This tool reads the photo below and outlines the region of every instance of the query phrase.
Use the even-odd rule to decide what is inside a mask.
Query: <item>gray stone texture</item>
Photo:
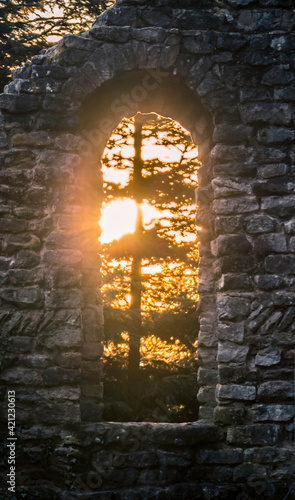
[[[19,396],[18,417],[25,449],[34,449],[34,461],[27,452],[25,458],[34,472],[37,462],[45,465],[48,486],[28,485],[27,498],[174,498],[257,498],[257,492],[248,482],[257,473],[265,486],[265,498],[285,499],[293,482],[291,443],[294,413],[295,225],[295,142],[294,7],[291,0],[226,0],[222,2],[165,0],[117,0],[116,5],[102,14],[85,34],[65,36],[62,41],[13,71],[13,79],[0,97],[0,321],[2,366],[0,392],[6,412],[6,389],[17,389]],[[123,115],[134,115],[138,109],[174,117],[189,130],[200,151],[197,223],[200,227],[199,296],[200,331],[198,352],[200,417],[208,424],[98,424],[102,413],[102,368],[103,310],[97,290],[99,282],[97,215],[102,198],[101,180],[97,174],[97,163],[102,146]],[[97,458],[107,467],[108,473],[98,474]],[[55,478],[58,474],[65,489],[56,487]]]

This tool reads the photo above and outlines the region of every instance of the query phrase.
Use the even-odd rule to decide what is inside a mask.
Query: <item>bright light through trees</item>
[[[138,114],[134,119],[123,119],[109,140],[102,159],[105,197],[101,220],[102,234],[100,240],[103,244],[103,293],[105,304],[105,315],[107,343],[106,356],[122,355],[124,367],[136,375],[139,368],[157,362],[161,350],[163,362],[183,366],[196,363],[195,344],[197,335],[196,300],[198,248],[194,220],[196,207],[193,201],[194,189],[197,185],[197,171],[200,166],[197,147],[192,143],[189,133],[173,120],[153,114]],[[153,344],[158,345],[153,355]]]

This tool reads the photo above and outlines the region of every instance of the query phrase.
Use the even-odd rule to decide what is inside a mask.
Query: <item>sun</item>
[[[135,229],[137,212],[136,203],[135,201],[129,198],[120,198],[122,199],[115,200],[107,204],[103,207],[101,219],[99,224],[102,230],[102,233],[99,239],[100,243],[108,243],[121,238],[124,234],[134,233]]]

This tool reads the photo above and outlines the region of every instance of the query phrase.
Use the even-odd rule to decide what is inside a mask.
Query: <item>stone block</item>
[[[224,385],[218,384],[216,387],[216,397],[220,402],[224,402],[232,400],[239,401],[252,401],[256,399],[256,389],[254,386],[238,385],[234,384],[228,385]]]
[[[6,94],[0,94],[0,109],[13,113],[27,113],[33,111],[35,111],[39,109],[41,105],[41,101],[40,97],[28,95]]]
[[[198,383],[201,385],[213,385],[217,383],[218,375],[218,374],[217,370],[208,369],[201,367],[198,370]]]
[[[199,443],[206,442],[217,443],[221,438],[223,433],[218,427],[210,424],[192,423],[185,423],[181,424],[158,424],[151,429],[151,440],[160,445],[179,446],[185,446],[189,445],[192,446]]]
[[[239,464],[243,462],[243,449],[232,449],[230,450],[202,450],[198,453],[197,458],[197,462],[203,464]]]
[[[271,464],[275,464],[280,462],[284,462],[291,459],[292,454],[291,450],[284,448],[272,447],[266,446],[262,448],[257,447],[245,449],[244,452],[244,457],[245,461],[253,463]]]
[[[291,235],[295,234],[295,218],[294,218],[284,224],[285,230],[287,234],[291,234]]]
[[[103,377],[103,368],[102,361],[100,360],[93,361],[91,360],[82,360],[81,369],[82,367],[82,376],[83,380],[88,379],[95,381],[96,381],[96,383],[102,382],[101,381]]]
[[[64,329],[55,330],[49,334],[43,336],[42,342],[44,342],[44,345],[49,348],[60,347],[64,348],[73,347],[77,347],[81,346],[82,340],[82,332],[80,329],[66,328],[62,328]]]
[[[283,330],[289,326],[293,321],[295,317],[295,306],[288,308],[281,320],[278,326],[279,330]]]
[[[265,382],[258,386],[258,397],[260,401],[268,403],[275,402],[281,403],[285,401],[293,401],[295,396],[294,385],[294,381],[276,380],[270,381]]]
[[[253,286],[252,281],[250,277],[244,274],[239,275],[231,274],[223,274],[220,279],[217,283],[217,291],[229,291],[234,290],[249,291],[253,290]]]
[[[255,357],[255,364],[256,366],[267,367],[280,363],[281,359],[281,350],[276,348],[272,348],[270,347],[262,350],[257,353]]]
[[[131,36],[135,38],[137,40],[144,41],[150,43],[161,43],[165,40],[166,36],[166,32],[163,28],[155,27],[149,26],[151,27],[139,28],[141,29],[135,28],[134,27],[131,31]]]
[[[43,306],[44,302],[44,292],[40,288],[36,286],[37,287],[26,287],[17,289],[4,289],[0,290],[0,296],[4,301],[9,302],[15,303],[21,305],[25,307],[36,307],[38,308]]]
[[[266,211],[269,214],[277,217],[286,218],[293,216],[295,208],[295,196],[278,197],[280,196],[271,196],[266,198],[262,198],[261,203],[261,209]]]
[[[56,265],[60,267],[72,267],[77,265],[81,263],[82,259],[82,253],[77,250],[49,250],[44,253],[43,259],[45,263],[51,265]]]
[[[238,234],[234,235],[221,235],[215,240],[211,244],[211,251],[213,255],[218,256],[222,256],[236,254],[246,254],[251,252],[252,247],[246,236],[242,234]]]
[[[40,240],[37,236],[30,234],[19,234],[15,235],[10,235],[3,237],[1,244],[2,250],[4,253],[9,255],[13,253],[23,249],[30,250],[36,250],[40,248],[41,244]]]
[[[215,404],[215,386],[203,386],[205,387],[201,387],[198,392],[197,398],[200,404],[213,405]]]
[[[227,233],[233,233],[240,232],[241,230],[242,217],[240,216],[220,216],[215,218],[215,230],[217,234],[217,235]]]
[[[236,467],[233,473],[233,480],[236,482],[243,482],[247,480],[249,481],[249,478],[255,478],[256,486],[257,488],[257,484],[263,484],[266,480],[267,472],[266,468],[255,464],[248,463],[244,463]]]
[[[198,360],[199,366],[206,366],[206,367],[211,369],[216,367],[216,362],[217,350],[215,346],[213,347],[203,347],[201,345],[198,349]]]
[[[40,354],[32,354],[26,356],[22,358],[22,364],[27,367],[29,368],[42,369],[47,368],[51,361],[51,359],[49,356]],[[31,350],[27,352],[31,352]]]
[[[255,238],[254,244],[254,253],[258,255],[273,253],[282,253],[287,252],[286,235],[279,233],[274,233],[272,234],[262,235]]]
[[[249,346],[237,346],[227,345],[219,343],[218,348],[217,361],[221,363],[237,364],[241,364],[245,363],[247,355],[249,351]]]
[[[217,308],[219,316],[219,319],[225,320],[229,320],[238,319],[249,315],[250,309],[250,300],[246,298],[240,297],[228,296],[220,294],[217,298]]]
[[[274,256],[270,255],[265,258],[265,264],[264,264],[266,272],[271,273],[276,273],[284,275],[295,274],[295,256],[281,255]]]
[[[42,268],[36,267],[38,268],[31,269],[25,270],[27,269],[11,269],[9,272],[9,282],[13,285],[18,285],[22,286],[26,285],[42,283],[44,279],[44,273]]]
[[[223,323],[219,323],[217,328],[218,338],[219,340],[226,341],[230,341],[238,344],[242,343],[244,339],[244,335],[245,327],[243,322],[240,322],[236,323],[229,323],[227,324]]]
[[[85,36],[81,35],[66,34],[63,38],[62,41],[62,46],[72,49],[84,50],[89,52],[93,52],[95,50],[99,47],[99,43],[94,40],[90,38],[86,38]]]
[[[274,67],[267,72],[263,77],[262,82],[265,85],[271,86],[280,85],[287,85],[294,81],[294,75],[289,71],[285,69],[281,66],[276,66],[278,67]]]
[[[267,291],[269,291],[282,287],[284,284],[284,278],[280,276],[276,275],[258,275],[260,276],[255,276],[255,281],[259,289]]]
[[[78,383],[80,379],[80,375],[78,371],[71,369],[67,369],[55,366],[56,367],[50,367],[44,370],[42,375],[43,381],[44,386],[56,386],[64,384],[74,384]]]
[[[175,468],[184,467],[188,467],[193,464],[192,463],[192,457],[189,451],[188,452],[176,453],[171,452],[167,451],[158,450],[157,455],[160,466],[165,467],[177,467]]]
[[[42,383],[42,378],[40,372],[33,370],[29,368],[21,367],[16,366],[3,371],[1,375],[1,380],[11,385],[27,385],[40,386]]]
[[[275,164],[270,164],[259,167],[258,172],[259,175],[264,178],[271,178],[279,176],[283,176],[287,174],[289,170],[289,166],[287,164],[281,163],[273,163]]]
[[[67,402],[63,402],[58,404],[51,404],[49,403],[43,406],[38,406],[34,409],[38,422],[42,422],[44,424],[56,425],[57,424],[76,424],[80,423],[81,419],[80,412],[80,405]]]
[[[294,189],[294,184],[292,183],[290,178],[277,178],[275,179],[259,180],[253,183],[253,193],[258,196],[279,195],[286,195],[292,193]]]
[[[78,352],[62,352],[56,359],[58,365],[64,368],[74,369],[77,370],[81,368],[82,356],[82,354]]]
[[[233,144],[238,143],[244,143],[250,140],[253,136],[254,131],[253,127],[242,125],[237,125],[219,124],[215,129],[213,135],[213,142]]]
[[[46,132],[31,132],[29,133],[19,133],[12,136],[11,140],[13,147],[37,147],[50,146],[53,141]]]
[[[277,127],[266,127],[258,131],[258,141],[264,144],[269,145],[283,144],[292,143],[295,138],[295,132],[287,128]]]
[[[77,309],[81,308],[82,302],[82,292],[77,289],[60,289],[48,292],[46,299],[46,306],[51,309]]]
[[[243,384],[247,376],[246,365],[244,364],[242,365],[232,364],[228,366],[227,364],[219,364],[218,371],[219,369],[219,383],[223,385],[232,384]]]
[[[280,425],[262,424],[257,424],[255,425],[249,425],[233,427],[228,428],[227,433],[227,440],[230,444],[239,445],[268,445],[275,446],[278,442],[281,437],[282,433]]]
[[[232,273],[251,273],[255,270],[257,266],[255,258],[252,256],[246,255],[241,256],[228,256],[220,258],[215,264],[215,268],[217,273],[223,274]]]
[[[55,64],[49,65],[45,64],[39,65],[33,64],[31,69],[32,73],[32,78],[36,79],[40,78],[44,78],[56,80],[63,80],[67,79],[68,75],[66,68],[63,67],[58,65],[53,65]]]
[[[240,107],[241,115],[243,120],[246,124],[263,123],[268,123],[274,125],[286,125],[290,124],[291,120],[291,108],[290,104],[284,103],[252,103],[250,104],[245,104]]]
[[[295,409],[294,405],[279,405],[281,404],[263,405],[261,404],[253,406],[249,411],[249,414],[253,421],[254,422],[272,421],[277,422],[288,422],[294,417],[295,413]]]
[[[104,339],[103,328],[104,321],[103,312],[103,306],[91,306],[84,310],[82,316],[82,323],[83,335],[87,342],[94,342],[99,341]]]
[[[118,42],[123,43],[127,42],[130,38],[130,26],[96,26],[98,27],[93,27],[89,30],[89,34],[90,34],[92,38],[109,42]]]
[[[217,406],[214,411],[214,420],[215,424],[224,425],[239,425],[243,424],[244,419],[245,411],[243,407],[239,407]]]
[[[104,345],[100,342],[83,342],[82,349],[82,353],[83,359],[90,360],[95,360],[101,358],[103,355]]]
[[[23,353],[31,352],[32,348],[32,340],[30,337],[22,336],[13,336],[15,337],[10,337],[8,340],[8,344],[7,348],[8,352]]]
[[[256,197],[249,196],[247,197],[221,198],[213,201],[213,209],[216,214],[220,215],[241,214],[254,212],[258,210],[259,206]]]

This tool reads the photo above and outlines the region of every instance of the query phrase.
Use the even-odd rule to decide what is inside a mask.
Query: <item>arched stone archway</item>
[[[14,71],[13,80],[0,97],[1,120],[1,220],[0,296],[3,363],[1,378],[5,403],[5,388],[17,391],[18,421],[24,442],[35,442],[43,435],[45,447],[54,439],[51,459],[62,457],[60,435],[69,455],[75,460],[76,447],[70,450],[72,443],[91,448],[87,453],[87,466],[80,489],[100,489],[89,472],[97,475],[97,457],[106,447],[121,454],[113,465],[121,474],[125,458],[134,464],[137,458],[129,456],[128,445],[134,439],[147,460],[147,480],[134,468],[134,479],[112,481],[108,475],[103,483],[105,489],[155,484],[158,489],[183,482],[173,460],[181,456],[190,485],[180,485],[184,496],[196,491],[195,483],[211,482],[221,495],[220,476],[227,484],[226,494],[258,494],[246,477],[257,473],[263,481],[265,498],[284,498],[293,480],[291,470],[294,406],[293,346],[294,300],[294,116],[293,3],[287,0],[286,7],[260,0],[251,9],[246,2],[225,1],[222,6],[213,1],[187,2],[185,9],[172,0],[157,5],[123,0],[98,18],[89,32],[77,36],[67,35],[59,44]],[[202,166],[197,194],[200,249],[200,297],[199,378],[200,424],[172,426],[89,424],[83,422],[99,422],[102,396],[101,371],[103,316],[98,291],[97,221],[103,186],[97,160],[112,129],[128,111],[153,111],[174,117],[192,133],[194,142],[200,146]],[[160,466],[168,473],[164,483],[154,472]]]

